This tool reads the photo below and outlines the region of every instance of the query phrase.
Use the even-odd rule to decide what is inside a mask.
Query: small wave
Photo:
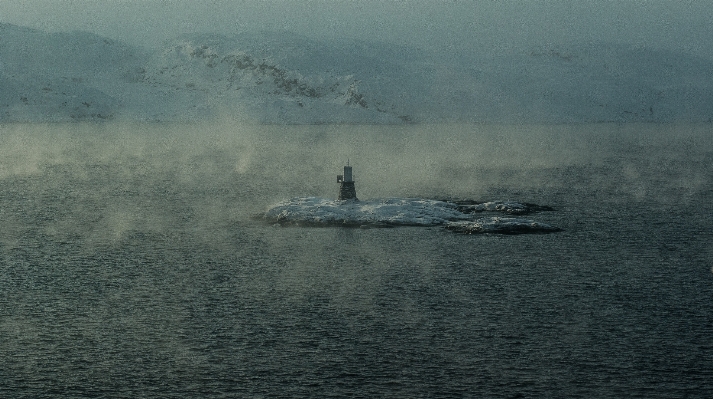
[[[494,212],[519,215],[544,210],[552,210],[552,208],[526,203],[498,201],[479,203],[468,201],[456,201],[413,198],[390,198],[361,201],[351,200],[342,201],[313,197],[302,197],[283,201],[268,209],[263,216],[265,220],[282,225],[313,226],[349,226],[372,227],[415,226],[442,226],[450,230],[466,234],[489,233],[506,234],[547,233],[561,230],[555,227],[527,219],[496,217],[473,218],[473,213]]]
[[[517,218],[510,218],[492,217],[490,218],[484,218],[469,222],[449,222],[444,227],[449,230],[465,234],[480,234],[484,233],[505,234],[551,233],[561,231],[559,228],[546,224],[527,219]]]

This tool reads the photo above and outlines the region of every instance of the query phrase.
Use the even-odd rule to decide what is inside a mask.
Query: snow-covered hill
[[[361,122],[394,123],[399,121],[398,114],[379,108],[379,104],[360,92],[360,82],[348,69],[336,70],[326,59],[305,61],[304,56],[316,45],[303,39],[297,40],[290,34],[284,34],[282,43],[273,33],[258,36],[238,36],[233,38],[211,35],[198,35],[179,38],[149,58],[140,78],[143,84],[171,92],[178,107],[174,112],[188,112],[192,115],[214,115],[228,112],[234,117],[270,123],[357,123]],[[337,54],[331,54],[336,60]]]
[[[496,55],[474,50],[472,54],[429,53],[417,49],[387,44],[341,39],[317,41],[287,32],[242,33],[231,37],[199,34],[178,37],[157,50],[140,49],[85,32],[51,33],[0,23],[0,121],[68,121],[125,119],[159,121],[192,120],[229,116],[234,119],[266,123],[522,122],[547,123],[626,121],[648,122],[709,121],[713,118],[713,61],[684,54],[601,43],[578,46],[551,46]]]
[[[112,93],[103,90],[99,82],[121,81],[124,73],[140,63],[139,52],[127,46],[99,36],[82,32],[48,34],[41,31],[0,23],[0,94],[0,121],[58,121],[111,119],[118,111],[119,103]]]
[[[470,69],[475,76],[480,75],[488,97],[502,99],[496,104],[486,100],[494,120],[502,120],[510,117],[516,120],[574,122],[598,122],[602,121],[639,122],[710,121],[713,114],[713,65],[711,61],[684,54],[605,43],[589,44],[580,46],[536,48],[526,53],[517,53],[490,59]]]

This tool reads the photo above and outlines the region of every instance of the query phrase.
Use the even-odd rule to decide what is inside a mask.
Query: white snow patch
[[[360,201],[349,200],[343,201],[312,197],[301,197],[282,201],[268,209],[264,215],[264,219],[284,225],[336,225],[359,226],[443,226],[449,229],[465,233],[497,233],[512,234],[530,232],[547,232],[560,230],[551,226],[527,219],[513,218],[489,217],[474,219],[472,214],[463,212],[463,208],[456,203],[445,201],[415,198],[389,198]],[[496,201],[468,206],[467,208],[477,207],[476,212],[489,211],[511,213],[525,212],[528,206],[515,202]]]
[[[367,224],[382,223],[392,225],[438,225],[443,224],[450,220],[464,220],[469,219],[468,215],[461,212],[455,204],[443,201],[411,198],[392,198],[357,201],[348,200],[344,201],[312,197],[303,197],[283,201],[270,208],[265,214],[265,218],[274,220],[281,223],[299,222],[323,224]]]

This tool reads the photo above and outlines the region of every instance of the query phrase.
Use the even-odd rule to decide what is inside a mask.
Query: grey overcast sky
[[[613,41],[660,48],[676,49],[713,57],[713,1],[707,0],[473,0],[469,1],[421,0],[398,1],[356,0],[310,1],[282,0],[1,0],[0,5],[0,21],[52,31],[85,30],[133,44],[155,46],[167,39],[189,32],[231,33],[253,30],[287,30],[313,37],[347,37],[407,44],[421,47],[450,48],[460,51],[483,46],[494,49],[511,47],[565,43],[569,41]]]

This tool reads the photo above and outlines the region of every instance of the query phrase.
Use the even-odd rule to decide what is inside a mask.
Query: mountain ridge
[[[0,122],[46,122],[122,120],[171,121],[201,120],[229,115],[232,119],[262,123],[306,124],[325,123],[430,123],[453,122],[502,123],[674,122],[710,122],[713,117],[713,61],[687,54],[608,43],[589,43],[582,45],[550,45],[496,54],[473,50],[470,54],[436,53],[402,46],[340,38],[320,41],[288,32],[241,33],[231,36],[208,34],[184,34],[153,50],[137,48],[87,32],[50,33],[0,22]]]

